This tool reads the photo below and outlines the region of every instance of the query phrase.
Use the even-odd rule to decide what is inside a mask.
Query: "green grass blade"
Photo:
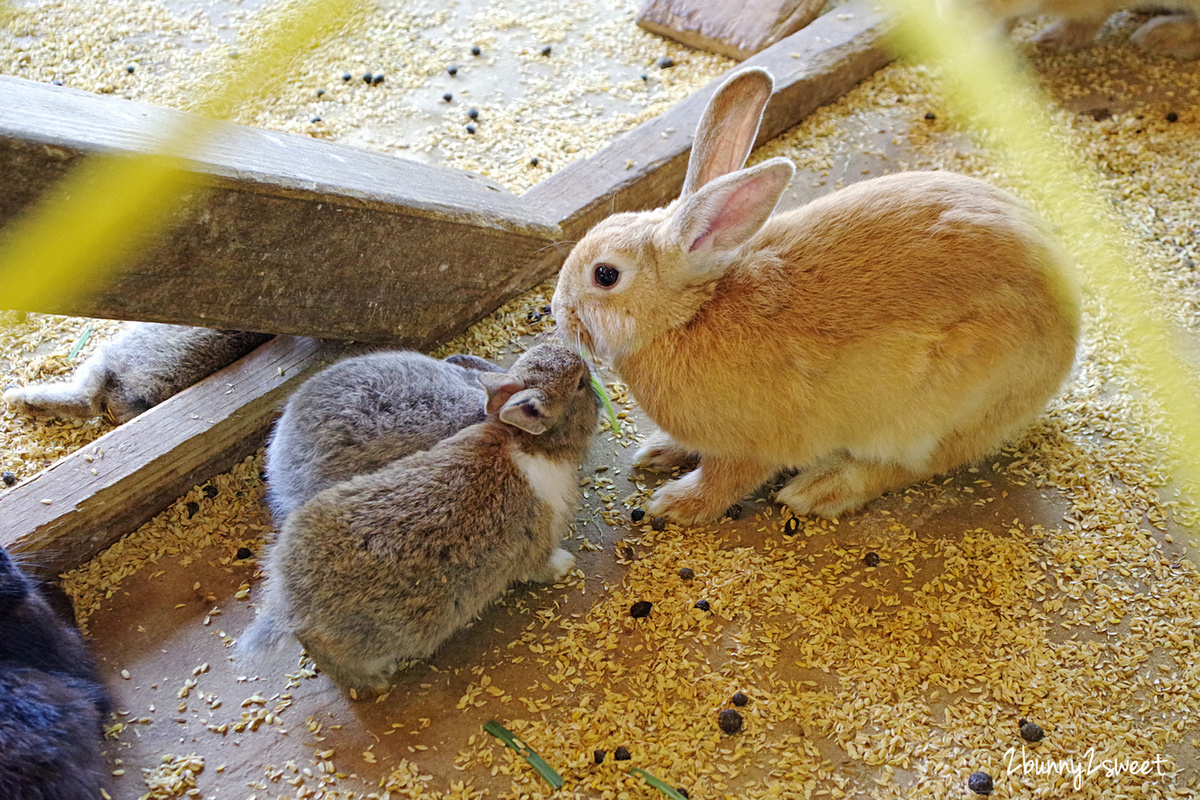
[[[90,339],[93,333],[92,325],[89,323],[74,343],[68,354],[67,359],[70,363],[74,361],[82,349]]]
[[[641,777],[644,781],[672,800],[685,800],[684,796],[675,789],[664,782],[660,779],[640,768],[634,767],[630,769],[630,774]]]
[[[619,423],[613,406],[598,376],[595,372],[591,372],[591,384],[594,390],[600,399],[606,411],[613,432],[617,434],[620,430]]]
[[[493,720],[484,724],[484,730],[500,740],[507,746],[526,759],[529,764],[548,782],[556,789],[563,786],[564,780],[556,771],[525,743],[497,721]]]

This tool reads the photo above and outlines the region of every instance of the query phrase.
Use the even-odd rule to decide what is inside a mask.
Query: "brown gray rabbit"
[[[0,798],[7,800],[97,800],[100,796],[102,768],[101,753],[102,723],[109,710],[108,698],[80,637],[60,620],[6,552],[0,547]]]
[[[4,392],[5,401],[24,413],[85,419],[106,413],[119,423],[126,422],[173,395],[233,362],[270,339],[272,335],[238,331],[224,331],[156,323],[133,323],[111,341],[106,343],[78,369],[72,381],[12,389]]]
[[[324,489],[355,476],[372,472],[399,458],[427,448],[467,426],[484,420],[486,395],[477,377],[480,371],[501,372],[501,368],[481,358],[456,354],[442,361],[411,351],[373,353],[346,359],[311,377],[292,395],[274,429],[266,451],[267,500],[275,520],[280,526],[290,513]]]
[[[578,473],[597,422],[597,401],[586,365],[577,354],[555,341],[535,345],[506,373],[479,373],[487,394],[487,420],[469,427],[429,448],[323,491],[288,517],[268,555],[265,602],[239,645],[250,654],[296,637],[321,669],[343,688],[385,688],[399,661],[428,657],[453,633],[464,626],[515,581],[554,582],[570,569],[575,558],[560,546],[578,503]]]

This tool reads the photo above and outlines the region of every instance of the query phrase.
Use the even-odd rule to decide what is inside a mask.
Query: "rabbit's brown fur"
[[[792,172],[789,163],[776,159],[686,188],[682,200],[658,211],[616,215],[596,225],[574,249],[562,271],[554,299],[556,319],[569,337],[578,338],[614,367],[660,430],[637,455],[644,466],[669,469],[700,457],[700,468],[658,490],[648,511],[691,523],[709,520],[781,469],[801,470],[777,496],[799,513],[835,516],[883,493],[989,454],[1032,421],[1056,391],[1073,361],[1078,331],[1078,295],[1063,255],[1026,208],[1011,196],[979,180],[948,173],[908,173],[867,181],[764,222]],[[744,69],[721,90],[745,93],[746,80],[767,81],[738,113],[760,114],[771,84],[764,72]],[[607,289],[598,281],[597,264],[619,270],[620,279]],[[705,118],[692,157],[704,159],[715,143],[705,140]],[[741,143],[748,154],[754,130]]]

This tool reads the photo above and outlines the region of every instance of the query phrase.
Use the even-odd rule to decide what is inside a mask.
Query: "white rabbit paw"
[[[530,581],[540,583],[554,583],[564,578],[575,565],[576,559],[572,553],[562,548],[556,548],[542,567],[529,578]]]
[[[1093,42],[1103,23],[1084,20],[1059,20],[1043,30],[1033,38],[1034,42],[1041,46],[1065,51],[1078,50],[1086,47]]]
[[[1142,25],[1130,38],[1133,43],[1147,52],[1152,54],[1169,56],[1183,60],[1194,60],[1200,57],[1200,20],[1187,15],[1158,16]]]
[[[661,430],[649,435],[634,456],[634,464],[641,468],[657,472],[671,472],[677,469],[689,469],[695,467],[699,460],[698,454],[679,445],[667,434]]]

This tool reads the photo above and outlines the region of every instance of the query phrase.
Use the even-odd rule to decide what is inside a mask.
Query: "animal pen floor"
[[[304,663],[298,648],[253,668],[231,657],[229,648],[254,614],[258,560],[272,529],[261,503],[260,458],[250,459],[187,494],[143,528],[63,579],[119,708],[107,744],[112,798],[439,797],[654,798],[656,792],[627,770],[638,766],[697,797],[968,798],[967,775],[978,769],[993,775],[997,797],[1188,798],[1200,792],[1200,575],[1185,555],[1194,508],[1177,497],[1156,454],[1158,444],[1103,305],[1088,294],[1084,340],[1074,376],[1034,430],[986,464],[892,494],[839,521],[801,520],[794,535],[765,495],[743,502],[742,516],[690,531],[629,521],[656,481],[630,468],[633,443],[648,424],[610,375],[611,389],[628,412],[620,435],[602,431],[579,478],[586,494],[568,548],[579,556],[575,575],[555,587],[516,587],[428,662],[408,667],[383,697],[352,700]],[[1125,43],[1130,22],[1120,17],[1101,45],[1072,56],[1025,51],[1053,101],[1058,132],[1090,156],[1143,257],[1139,265],[1169,312],[1194,338],[1197,322],[1196,239],[1200,208],[1200,66],[1144,58]],[[949,168],[981,175],[1020,191],[987,157],[986,142],[959,131],[938,96],[936,75],[916,65],[894,64],[754,154],[790,156],[800,168],[785,204],[794,205],[846,183],[906,168]],[[23,5],[0,56],[3,72],[101,90],[97,61],[115,70],[146,46],[136,27],[91,52],[71,51],[50,27],[86,17],[78,3]],[[521,143],[473,140],[437,127],[356,139],[398,124],[347,106],[331,138],[394,150],[397,137],[438,143],[430,157],[487,172],[517,191],[529,185],[528,154],[540,151],[546,170],[596,146],[588,139],[537,150],[543,126],[526,124]],[[633,29],[634,2],[612,4],[620,25],[600,19],[626,72],[650,72],[667,104],[729,67],[729,62],[661,42]],[[8,382],[69,371],[64,354],[86,322],[7,315],[0,369]],[[64,450],[88,445],[104,425],[43,424],[2,411],[2,462],[25,477]],[[551,322],[537,316],[550,291],[541,286],[446,347],[506,359]],[[584,6],[554,39],[554,15],[512,5],[504,37],[551,42],[563,52],[592,34]],[[567,781],[558,793],[481,728],[491,718],[502,722],[537,750]],[[201,27],[197,51],[222,40],[203,20],[148,3],[121,3],[117,20]],[[573,132],[605,139],[657,108],[651,102],[632,112],[597,113]],[[437,59],[457,58],[489,22],[481,15],[432,48]],[[721,734],[716,716],[738,690],[748,696],[742,733]],[[253,123],[289,129],[298,124],[280,109],[303,92],[291,86]],[[417,13],[408,43],[446,31],[447,20]],[[1017,733],[1022,716],[1043,726],[1045,740],[1026,745]],[[629,606],[640,599],[654,603],[648,618],[631,619]],[[676,74],[652,66],[659,53],[674,57]],[[440,95],[442,77],[408,87]],[[1130,774],[1129,761],[1150,762],[1149,774]],[[308,74],[300,82],[306,97],[318,83]],[[182,59],[188,35],[166,57]]]

